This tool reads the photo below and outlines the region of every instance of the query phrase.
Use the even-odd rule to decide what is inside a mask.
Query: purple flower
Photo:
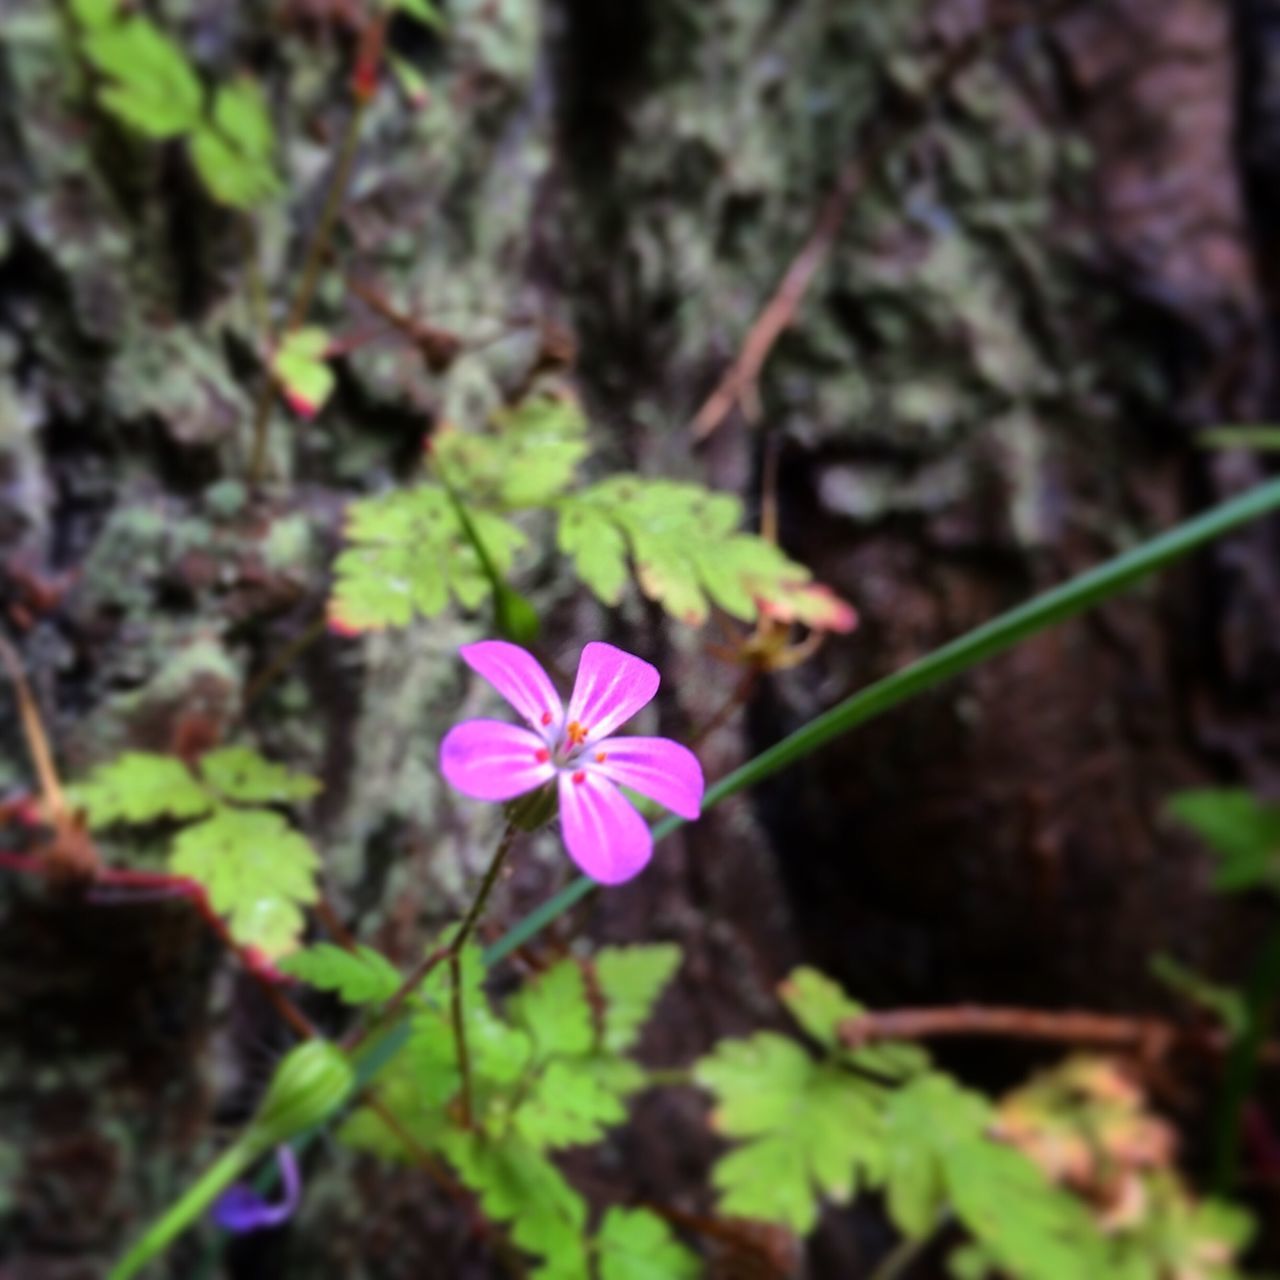
[[[225,1191],[215,1204],[212,1213],[218,1225],[235,1234],[245,1234],[278,1226],[284,1222],[294,1213],[300,1200],[301,1182],[297,1160],[290,1146],[286,1144],[278,1147],[276,1153],[284,1194],[282,1200],[277,1203],[269,1203],[252,1187],[245,1183],[234,1184]]]
[[[654,666],[605,642],[585,645],[567,712],[546,672],[527,651],[503,641],[485,641],[461,647],[462,659],[497,690],[530,725],[530,729],[485,719],[464,722],[450,731],[441,745],[441,768],[449,783],[468,797],[504,802],[556,781],[564,839],[570,856],[589,877],[603,884],[618,884],[638,874],[652,855],[652,838],[647,823],[618,789],[619,783],[653,800],[687,820],[699,817],[704,786],[702,769],[692,751],[666,738],[611,736],[653,699],[661,680]]]

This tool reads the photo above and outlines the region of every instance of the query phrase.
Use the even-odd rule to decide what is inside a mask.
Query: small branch
[[[32,692],[22,663],[15,649],[4,636],[0,634],[0,661],[13,685],[24,735],[34,770],[38,779],[46,811],[50,819],[56,821],[66,814],[66,806],[54,760],[37,703]]]
[[[986,29],[961,42],[944,57],[906,113],[869,142],[863,154],[850,160],[840,172],[834,186],[820,207],[814,227],[746,336],[739,355],[694,417],[689,428],[695,441],[703,441],[722,423],[736,404],[751,400],[764,365],[779,337],[791,324],[814,277],[825,260],[853,200],[893,150],[926,119],[929,105],[977,58],[987,40],[1033,22],[1046,23],[1076,2],[1061,0],[1039,12],[1025,11],[994,19]]]
[[[1021,1008],[963,1005],[949,1007],[870,1012],[845,1020],[840,1027],[841,1043],[854,1050],[885,1039],[913,1040],[968,1036],[995,1037],[1063,1043],[1079,1043],[1117,1050],[1136,1051],[1150,1057],[1161,1057],[1179,1042],[1218,1054],[1229,1051],[1232,1039],[1220,1031],[1182,1026],[1160,1019],[1117,1016],[1075,1011],[1045,1011]],[[1262,1055],[1268,1063],[1280,1063],[1280,1044],[1267,1044]]]

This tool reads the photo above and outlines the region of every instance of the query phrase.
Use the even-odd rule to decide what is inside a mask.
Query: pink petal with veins
[[[642,794],[682,817],[691,820],[700,816],[704,784],[703,772],[697,759],[689,749],[669,739],[653,737],[620,737],[596,742],[583,758],[586,769]]]
[[[652,700],[660,683],[659,673],[651,664],[604,642],[591,642],[583,649],[568,712],[568,721],[580,724],[587,732],[586,742],[595,742],[608,735],[632,717]]]
[[[612,885],[631,879],[648,863],[652,852],[652,839],[647,823],[610,781],[585,769],[573,773],[562,772],[559,777],[560,816],[565,844],[572,859],[587,876],[601,884]]]
[[[563,719],[563,705],[550,679],[539,663],[525,650],[510,642],[484,641],[462,646],[459,653],[468,666],[488,682],[532,725],[548,740],[558,732]]]
[[[440,767],[448,782],[462,793],[476,799],[497,801],[508,800],[533,790],[555,776],[555,770],[549,761],[549,754],[541,738],[524,728],[497,721],[479,719],[464,722],[452,729],[443,740],[440,750]]]

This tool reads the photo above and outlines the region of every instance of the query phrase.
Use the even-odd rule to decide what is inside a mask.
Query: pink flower
[[[698,818],[705,782],[697,759],[686,747],[664,738],[611,736],[654,698],[661,679],[652,665],[607,643],[593,642],[584,647],[567,712],[546,672],[527,651],[504,641],[484,641],[461,647],[461,658],[513,706],[532,728],[483,719],[466,721],[448,732],[441,746],[441,768],[449,783],[464,794],[481,800],[506,801],[556,781],[564,839],[570,856],[587,875],[600,883],[617,884],[634,877],[651,859],[652,839],[647,823],[618,789],[619,783],[651,799],[685,819]]]

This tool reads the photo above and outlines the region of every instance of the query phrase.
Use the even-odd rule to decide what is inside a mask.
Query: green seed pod
[[[346,1100],[355,1085],[355,1072],[345,1053],[331,1042],[315,1039],[296,1046],[280,1061],[259,1109],[250,1126],[250,1135],[266,1149],[274,1147],[323,1122]]]

